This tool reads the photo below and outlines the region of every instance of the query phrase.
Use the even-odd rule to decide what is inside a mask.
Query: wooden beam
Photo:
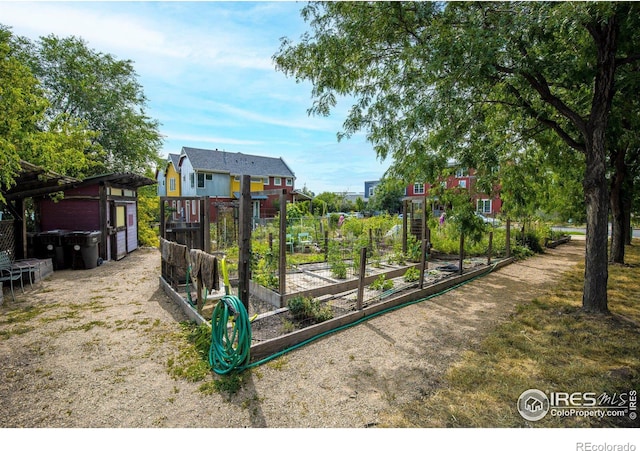
[[[238,296],[244,305],[248,313],[249,310],[249,289],[250,269],[251,247],[251,193],[250,191],[251,175],[243,175],[241,178],[241,193],[239,215],[239,244],[240,242],[238,269],[239,282],[238,287]]]

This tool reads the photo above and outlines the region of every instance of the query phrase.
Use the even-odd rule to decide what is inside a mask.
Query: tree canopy
[[[16,43],[21,49],[21,57],[37,79],[49,104],[44,117],[43,126],[48,129],[56,128],[58,118],[65,117],[69,122],[82,123],[92,134],[90,145],[85,147],[86,158],[91,162],[88,172],[92,174],[111,172],[130,172],[144,174],[145,169],[158,162],[162,138],[158,130],[159,122],[147,116],[147,100],[130,60],[121,60],[110,54],[101,53],[90,48],[84,40],[73,36],[65,38],[49,35],[32,42],[24,38],[17,39]]]
[[[616,83],[624,67],[638,61],[636,32],[640,15],[636,3],[534,2],[325,2],[308,4],[301,13],[311,28],[297,44],[285,37],[274,59],[278,69],[300,81],[307,80],[313,84],[311,114],[328,115],[340,99],[353,100],[353,105],[338,137],[347,137],[364,129],[378,156],[394,158],[391,173],[407,180],[434,180],[449,158],[456,158],[462,165],[477,168],[479,175],[497,180],[508,175],[510,165],[517,165],[533,143],[549,142],[548,132],[554,133],[555,145],[543,148],[538,157],[566,155],[583,160],[582,184],[587,218],[587,237],[583,309],[592,312],[607,312],[607,223],[608,203],[606,139]]]
[[[51,115],[47,129],[42,126],[50,106],[39,83],[30,70],[17,55],[11,32],[0,25],[0,188],[9,189],[14,183],[14,179],[20,169],[20,160],[23,159],[51,170],[68,175],[76,175],[86,169],[88,165],[85,150],[91,148],[90,139],[96,135],[88,130],[82,122],[64,115]],[[4,200],[0,192],[0,201]]]

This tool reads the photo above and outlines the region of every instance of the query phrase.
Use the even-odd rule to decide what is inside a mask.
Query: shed
[[[62,230],[81,231],[100,231],[99,256],[104,260],[119,260],[138,248],[138,187],[155,184],[155,180],[132,173],[114,173],[90,177],[80,182],[64,187],[64,199],[56,200],[48,196],[34,199],[36,218],[40,231]]]

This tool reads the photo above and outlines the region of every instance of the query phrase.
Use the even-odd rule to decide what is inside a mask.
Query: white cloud
[[[94,50],[132,61],[149,101],[147,113],[161,122],[161,131],[166,137],[164,152],[178,152],[182,146],[217,148],[283,157],[296,173],[298,186],[307,185],[312,191],[362,191],[364,180],[379,178],[389,165],[378,161],[373,150],[361,134],[339,143],[336,138],[351,103],[348,99],[339,102],[330,117],[309,116],[306,111],[311,105],[311,84],[299,83],[275,70],[271,58],[280,46],[279,38],[286,35],[296,40],[307,27],[299,16],[301,4],[293,2],[127,2],[8,2],[0,0],[0,23],[12,27],[15,34],[33,39],[52,33],[60,37],[79,36]]]

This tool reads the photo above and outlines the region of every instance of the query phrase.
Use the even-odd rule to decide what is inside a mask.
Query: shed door
[[[129,253],[138,248],[137,220],[136,204],[132,202],[126,205],[126,219],[127,243],[126,252]]]
[[[114,203],[112,207],[114,221],[115,231],[112,242],[112,255],[117,260],[119,260],[127,255],[127,211],[126,204],[122,203]]]

